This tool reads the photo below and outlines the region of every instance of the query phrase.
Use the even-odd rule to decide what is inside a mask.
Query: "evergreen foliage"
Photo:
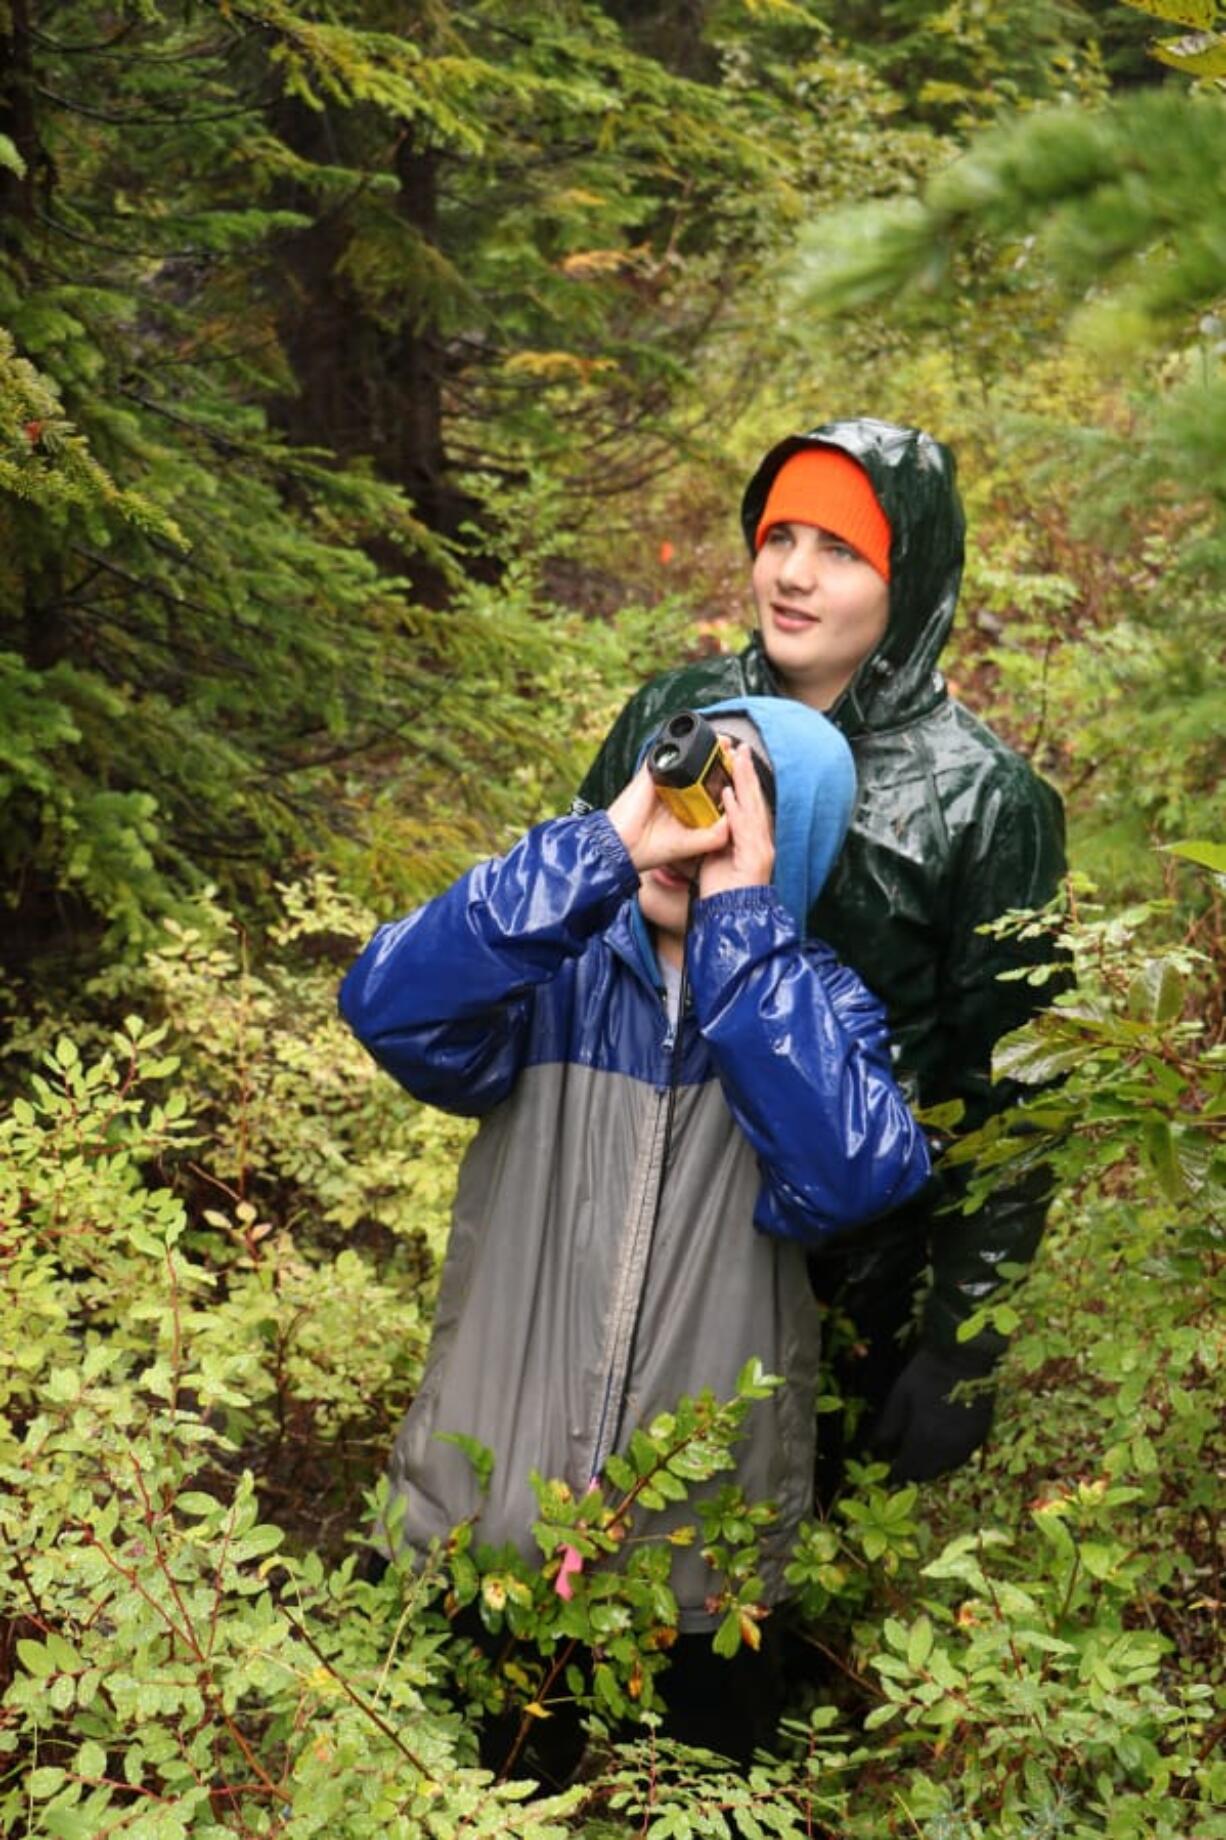
[[[966,131],[1013,110],[1061,100],[1082,99],[1097,87],[1097,38],[1090,8],[1060,0],[1040,0],[1040,4],[978,7],[938,0],[888,0],[876,6],[853,0],[853,4],[822,8],[832,27],[860,49],[866,61],[919,118],[944,128]]]
[[[404,593],[359,547],[376,530],[408,548],[419,533],[404,496],[286,445],[269,426],[262,404],[285,374],[260,300],[274,242],[295,221],[247,189],[241,152],[249,117],[237,99],[228,34],[136,13],[107,32],[83,9],[47,22],[57,36],[13,15],[6,97],[20,125],[20,168],[7,188],[0,307],[12,335],[0,354],[5,453],[3,638],[13,769],[4,800],[4,862],[32,945],[49,928],[53,895],[129,936],[210,871],[248,898],[267,861],[292,856],[310,835],[311,773],[346,739],[351,747],[372,734],[399,675],[382,642],[407,617]]]
[[[769,21],[728,26],[712,81],[694,82],[629,48],[600,8],[577,0],[536,8],[530,32],[505,0],[464,7],[341,8],[324,17],[280,2],[244,8],[131,7],[102,22],[90,6],[12,9],[0,32],[0,535],[0,641],[5,747],[0,854],[17,913],[9,956],[22,965],[107,928],[108,950],[147,937],[155,917],[205,880],[257,911],[269,874],[358,825],[352,767],[376,764],[385,799],[424,796],[470,770],[482,789],[462,844],[490,846],[516,760],[540,745],[527,686],[558,645],[541,579],[524,577],[526,540],[509,497],[560,524],[651,475],[712,412],[689,368],[739,287],[799,213],[810,184],[862,181],[871,127],[893,106],[878,92],[819,110],[777,79]],[[886,143],[892,171],[915,157],[904,135]],[[483,554],[466,572],[438,531]],[[549,496],[547,469],[572,481],[566,501]],[[411,820],[397,842],[402,857],[423,843]],[[412,736],[414,773],[397,771]]]
[[[1091,281],[1115,283],[1110,309],[1133,339],[1142,331],[1155,337],[1218,299],[1223,289],[1222,263],[1210,227],[1220,209],[1220,167],[1224,112],[1216,98],[1190,98],[1177,90],[1165,89],[1092,111],[1043,111],[982,136],[929,184],[922,199],[891,202],[864,217],[822,223],[811,233],[807,300],[812,307],[834,312],[887,297],[902,285],[934,296],[950,280],[952,256],[979,235],[1014,244],[1041,231],[1044,255],[1076,301]]]
[[[918,1836],[926,1840],[1210,1840],[1226,1835],[1221,1620],[1223,1083],[1220,609],[1226,582],[1221,6],[1198,0],[1117,6],[618,0],[152,3],[15,0],[0,9],[0,860],[7,890],[4,1083],[18,1095],[0,1122],[0,1831],[70,1840],[472,1834]],[[976,1163],[969,1194],[1042,1157],[1062,1181],[1047,1241],[1024,1286],[993,1297],[992,1324],[1011,1338],[993,1446],[970,1470],[919,1491],[866,1466],[793,1554],[792,1711],[775,1756],[742,1777],[653,1733],[674,1626],[668,1567],[680,1539],[700,1539],[722,1572],[719,1658],[761,1638],[755,1544],[772,1508],[723,1492],[674,1526],[695,1485],[717,1482],[770,1377],[748,1369],[734,1400],[691,1399],[639,1431],[586,1498],[540,1478],[539,1565],[478,1549],[465,1527],[423,1567],[367,1583],[357,1569],[391,1432],[419,1381],[464,1126],[410,1105],[337,1024],[335,982],[369,928],[563,800],[631,683],[684,648],[739,643],[744,564],[729,507],[749,456],[836,406],[934,426],[958,451],[973,537],[950,671],[959,693],[1065,788],[1082,882],[1053,916],[1078,964],[1077,988],[1000,1053],[1011,1078],[1062,1081],[952,1153]],[[598,1737],[583,1784],[530,1802],[550,1715],[577,1694]],[[511,1718],[504,1781],[477,1767],[478,1712]],[[569,1599],[555,1589],[564,1547],[586,1554]],[[458,1631],[475,1620],[497,1643],[490,1657]]]
[[[1039,733],[1060,737],[1058,771],[1095,794],[1086,842],[1097,869],[1143,875],[1150,840],[1168,841],[1215,824],[1224,755],[1218,614],[1226,584],[1226,328],[1226,265],[1212,226],[1222,217],[1226,119],[1220,96],[1170,86],[1134,94],[1096,111],[1041,112],[976,139],[923,193],[815,224],[799,259],[794,301],[811,314],[863,313],[874,302],[937,338],[950,319],[960,342],[995,353],[985,398],[1013,448],[1009,484],[1031,508],[1058,493],[1066,538],[1112,559],[1108,579],[1083,584],[1094,613],[1076,611],[1083,586],[1053,574],[1041,592],[1065,597],[1063,613],[1050,602],[1029,625],[1030,640],[1042,639],[1040,664],[1017,620],[991,657],[1009,673]],[[984,599],[989,630],[998,630],[1001,610],[1019,611],[1015,569],[1027,546],[1025,519],[989,530],[985,550],[999,559],[969,583]],[[1124,754],[1105,735],[1127,710],[1132,747]],[[1013,325],[998,337],[996,316],[1004,301]],[[1057,333],[1068,343],[1055,367],[1052,346]],[[1073,652],[1058,643],[1072,632],[1080,643]]]

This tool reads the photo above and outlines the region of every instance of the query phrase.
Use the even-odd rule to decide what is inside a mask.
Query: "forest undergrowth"
[[[242,7],[31,0],[0,11],[0,854],[5,883],[0,1142],[0,1832],[17,1840],[452,1840],[453,1835],[602,1840],[1226,1840],[1223,1487],[1226,1464],[1226,950],[1221,609],[1226,579],[1226,260],[1221,239],[1226,32],[1212,0],[1097,8],[1043,0],[837,8],[815,0],[655,9],[621,0],[541,0],[412,5],[394,33],[381,9],[253,0]],[[420,1380],[465,1124],[418,1107],[376,1070],[336,1017],[337,982],[371,929],[566,802],[627,691],[664,663],[743,641],[747,612],[734,505],[763,446],[802,425],[862,412],[930,427],[956,451],[971,535],[958,623],[943,665],[953,689],[1065,794],[1074,872],[1051,911],[1001,922],[1056,930],[1077,978],[997,1059],[1031,1099],[949,1153],[974,1165],[967,1201],[1042,1163],[1056,1191],[1040,1256],[976,1320],[1008,1338],[991,1444],[955,1477],[902,1489],[865,1463],[795,1547],[786,1633],[787,1718],[747,1775],[663,1738],[677,1546],[700,1541],[721,1579],[711,1668],[762,1639],[756,1548],[773,1510],[727,1485],[731,1451],[776,1381],[750,1362],[732,1398],[691,1397],[636,1431],[588,1496],[542,1478],[533,1565],[456,1531],[418,1569],[370,1564],[390,1439]],[[576,1780],[553,1780],[549,1738],[578,1701],[591,1737]],[[475,1729],[491,1716],[513,1733],[501,1772],[480,1767]],[[555,1586],[568,1547],[586,1557],[567,1598]]]
[[[10,1039],[0,1140],[0,1483],[0,1827],[13,1835],[174,1837],[498,1834],[880,1836],[1206,1840],[1226,1833],[1222,1651],[1224,940],[1222,842],[1211,833],[1218,734],[1209,702],[1176,709],[1171,683],[1195,684],[1195,637],[1210,590],[1190,576],[1175,620],[1163,594],[1179,526],[1150,507],[1116,550],[1079,533],[1022,439],[967,462],[973,541],[950,674],[960,693],[1069,790],[1075,876],[1052,913],[1014,923],[1056,926],[1078,966],[1075,988],[1001,1053],[1000,1067],[1040,1094],[955,1154],[978,1156],[977,1186],[1046,1159],[1059,1184],[1039,1261],[989,1312],[1010,1341],[991,1446],[969,1469],[935,1484],[891,1490],[883,1469],[861,1466],[795,1550],[787,1641],[789,1709],[774,1750],[743,1777],[654,1733],[676,1613],[667,1580],[679,1533],[652,1540],[652,1515],[699,1491],[691,1534],[716,1556],[723,1592],[712,1667],[762,1633],[754,1553],[770,1504],[743,1502],[720,1481],[771,1377],[750,1368],[734,1400],[691,1399],[636,1434],[597,1498],[542,1484],[538,1565],[477,1549],[463,1527],[418,1575],[398,1566],[374,1582],[366,1559],[389,1440],[421,1374],[456,1168],[469,1127],[414,1105],[373,1067],[336,1018],[337,981],[378,918],[415,891],[394,866],[456,762],[431,759],[422,810],[373,793],[366,822],[243,924],[214,893],[178,901],[147,949],[96,964],[68,1019],[45,982]],[[601,583],[643,599],[611,621],[598,606],[547,607],[543,575],[585,548],[582,533],[516,565],[514,621],[538,621],[534,674],[501,687],[523,705],[483,742],[468,785],[496,779],[499,795],[416,869],[434,886],[481,833],[486,848],[565,798],[624,684],[681,649],[739,644],[738,567],[712,529],[714,497],[696,507],[659,494],[621,582],[612,538]],[[955,364],[938,353],[913,362],[902,409],[971,446],[977,421]],[[542,1733],[578,1695],[593,1734],[581,1782],[550,1781]],[[508,1713],[518,1733],[501,1779],[478,1766],[475,1720]],[[508,588],[472,583],[460,614],[497,661],[492,618]],[[1031,380],[1032,397],[1071,417],[1081,385],[1067,363]],[[570,1600],[555,1591],[561,1548],[589,1555]],[[544,748],[523,745],[542,708],[560,712]],[[494,1639],[492,1660],[461,1633],[475,1616]],[[690,594],[650,600],[679,576]],[[1176,712],[1187,744],[1169,754]]]
[[[716,1556],[723,1592],[712,1667],[762,1633],[754,1552],[771,1507],[743,1501],[720,1480],[771,1376],[749,1369],[734,1400],[692,1399],[637,1433],[596,1499],[541,1485],[538,1565],[477,1549],[463,1527],[418,1575],[397,1566],[374,1582],[366,1558],[389,1440],[420,1376],[457,1165],[469,1127],[414,1105],[374,1068],[336,1018],[337,981],[378,918],[414,891],[386,869],[422,818],[375,794],[366,829],[338,842],[332,865],[283,883],[252,926],[210,893],[176,904],[150,949],[97,964],[69,1022],[46,986],[10,1039],[0,1173],[1,1444],[0,1826],[15,1835],[175,1837],[499,1834],[881,1836],[1207,1840],[1226,1833],[1222,1653],[1224,1034],[1223,846],[1211,834],[1216,733],[1207,710],[1170,760],[1171,661],[1186,685],[1200,591],[1193,580],[1175,624],[1154,611],[1174,533],[1167,513],[1146,512],[1125,554],[1081,537],[1019,442],[967,467],[974,538],[950,674],[960,693],[1068,788],[1078,872],[1052,913],[1013,923],[1055,926],[1078,964],[1076,988],[1001,1052],[1000,1067],[1040,1095],[955,1153],[979,1158],[973,1189],[1044,1159],[1059,1188],[1039,1261],[989,1312],[1010,1343],[988,1452],[953,1479],[891,1490],[883,1469],[863,1465],[795,1550],[786,1646],[790,1707],[775,1746],[745,1777],[655,1734],[676,1610],[667,1583],[678,1535],[652,1540],[652,1515],[699,1491],[691,1534]],[[681,504],[661,492],[618,591],[644,600],[611,621],[595,606],[546,610],[527,540],[514,586],[520,617],[545,621],[521,713],[481,749],[500,796],[479,818],[488,846],[564,798],[609,716],[610,693],[680,649],[739,644],[738,566],[713,531],[714,503]],[[955,366],[937,354],[908,371],[908,412],[970,442],[976,422]],[[593,1732],[581,1782],[555,1785],[542,1733],[576,1695]],[[497,1713],[518,1731],[501,1778],[478,1766],[475,1720]],[[1080,384],[1059,365],[1031,388],[1065,415]],[[567,711],[540,753],[522,746],[531,710]],[[589,1555],[570,1600],[555,1591],[561,1548]],[[481,633],[501,590],[473,583],[464,617]],[[429,886],[450,872],[446,847],[418,869]],[[462,1632],[476,1616],[493,1639],[491,1659]],[[1143,841],[1162,829],[1188,840],[1156,852]],[[680,575],[690,595],[650,601]]]
[[[541,1485],[538,1565],[476,1549],[464,1528],[417,1574],[399,1567],[370,1583],[361,1560],[388,1440],[420,1373],[462,1125],[414,1106],[370,1065],[335,1017],[336,975],[373,920],[326,875],[280,890],[281,916],[257,965],[226,913],[205,902],[130,974],[100,974],[96,1023],[67,1036],[47,1023],[39,1065],[1,1127],[5,1427],[1,1444],[4,1832],[72,1836],[647,1833],[1208,1836],[1225,1832],[1221,1658],[1222,1126],[1226,1113],[1220,847],[1192,845],[1168,860],[1172,894],[1108,913],[1076,885],[1054,923],[1078,961],[1077,989],[1001,1050],[1013,1078],[1063,1082],[980,1142],[980,1182],[1044,1156],[1059,1172],[1059,1195],[1043,1254],[1020,1294],[997,1297],[988,1315],[1012,1340],[989,1454],[951,1481],[891,1491],[882,1469],[863,1468],[794,1552],[793,1702],[776,1751],[744,1778],[653,1736],[649,1715],[667,1689],[672,1535],[652,1541],[652,1514],[719,1477],[772,1377],[747,1369],[735,1400],[691,1399],[637,1432],[595,1496]],[[724,1585],[713,1666],[761,1633],[754,1546],[771,1510],[720,1486],[697,1505],[692,1536],[715,1554]],[[583,1782],[532,1800],[534,1736],[571,1692],[584,1696],[595,1736]],[[477,1710],[518,1708],[523,1732],[505,1781],[478,1769],[473,1733]],[[488,1660],[454,1626],[470,1606],[502,1644]],[[590,1555],[569,1601],[553,1589],[566,1544]],[[598,1658],[590,1680],[572,1665],[578,1643]],[[609,1567],[628,1533],[635,1558]]]

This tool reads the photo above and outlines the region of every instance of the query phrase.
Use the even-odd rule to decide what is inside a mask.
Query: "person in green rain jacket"
[[[991,1083],[992,1046],[1049,998],[1050,991],[1001,974],[1051,955],[1045,942],[993,938],[977,929],[1012,909],[1041,906],[1055,893],[1064,871],[1063,814],[1057,793],[950,694],[937,665],[953,621],[963,564],[964,522],[950,450],[922,431],[867,418],[831,422],[773,446],[750,479],[741,508],[759,628],[743,651],[668,670],[637,691],[620,714],[581,786],[576,811],[606,805],[631,775],[645,740],[674,711],[741,694],[791,696],[827,713],[852,744],[859,795],[843,851],[807,926],[858,972],[887,1008],[898,1076],[912,1101],[924,1107],[961,1099],[968,1129],[1018,1097],[1011,1082]],[[1047,1197],[1043,1175],[998,1192],[973,1216],[951,1209],[958,1178],[939,1167],[921,1195],[841,1248],[811,1261],[814,1288],[851,1320],[839,1379],[866,1407],[858,1445],[888,1459],[895,1480],[924,1480],[959,1466],[984,1442],[992,1421],[992,1389],[982,1384],[951,1395],[960,1381],[987,1381],[1004,1345],[990,1330],[960,1343],[957,1329],[1000,1286],[1002,1265],[1028,1263],[1040,1239]]]

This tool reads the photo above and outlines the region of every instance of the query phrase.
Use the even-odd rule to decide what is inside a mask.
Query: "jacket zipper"
[[[589,1468],[589,1486],[597,1481],[606,1460],[619,1440],[641,1317],[669,1159],[682,1060],[688,989],[686,951],[697,885],[691,882],[683,940],[681,973],[675,1022],[670,1020],[664,991],[659,991],[666,1020],[661,1046],[666,1062],[667,1080],[664,1090],[656,1092],[648,1136],[635,1168],[627,1219],[631,1241],[622,1259],[605,1359],[606,1375]]]
[[[642,1308],[665,1171],[669,1093],[667,1088],[655,1094],[649,1123],[633,1176],[630,1203],[621,1236],[624,1245],[605,1353],[605,1380],[589,1469],[589,1481],[596,1481],[619,1436],[637,1330]],[[670,1052],[674,1042],[666,1037]]]

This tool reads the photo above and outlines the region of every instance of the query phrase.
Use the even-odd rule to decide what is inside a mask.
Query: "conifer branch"
[[[35,84],[35,92],[57,107],[91,120],[126,128],[137,126],[170,126],[179,127],[229,120],[254,113],[261,113],[276,99],[273,92],[213,113],[145,115],[137,113],[123,114],[98,109],[64,96],[42,84]]]
[[[115,244],[74,229],[34,206],[33,214],[46,228],[72,242],[86,247],[122,257],[130,261],[154,254],[161,260],[173,260],[195,261],[211,264],[217,260],[216,252],[202,248],[190,248],[150,251],[139,248]],[[146,225],[149,220],[141,220]]]

